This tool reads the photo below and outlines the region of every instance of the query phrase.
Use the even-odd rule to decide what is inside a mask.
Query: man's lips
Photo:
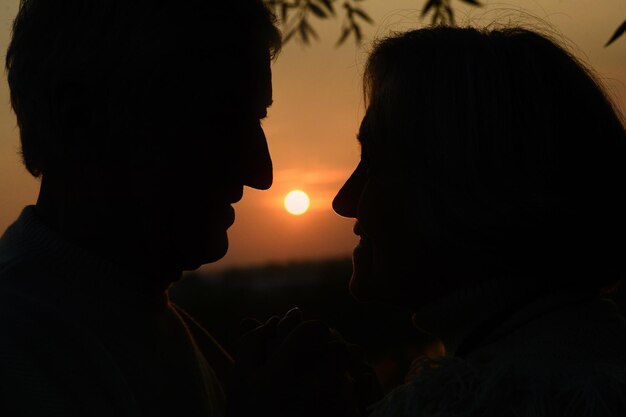
[[[357,221],[354,226],[353,229],[354,234],[358,236],[363,236],[364,234],[363,229],[360,223]]]
[[[235,190],[228,195],[228,200],[229,204],[234,204],[238,202],[242,199],[243,195],[243,186],[241,189]]]

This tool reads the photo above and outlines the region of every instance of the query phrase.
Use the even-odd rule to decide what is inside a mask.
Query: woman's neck
[[[413,321],[415,326],[439,338],[445,347],[447,355],[453,356],[460,354],[459,347],[463,346],[463,350],[472,347],[467,346],[467,341],[476,342],[482,337],[481,332],[488,332],[491,324],[497,322],[499,318],[505,319],[507,313],[530,302],[542,292],[541,280],[525,277],[517,277],[503,276],[490,279],[468,288],[453,292],[434,301],[415,311],[413,315]]]

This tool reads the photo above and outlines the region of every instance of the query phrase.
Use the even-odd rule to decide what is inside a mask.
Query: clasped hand
[[[261,415],[286,417],[323,416],[364,417],[368,406],[381,398],[382,394],[374,373],[357,346],[346,342],[337,331],[316,320],[303,321],[300,309],[291,309],[282,319],[275,316],[263,323],[248,318],[242,324],[242,335],[236,355],[236,361],[228,393],[229,417],[257,416]]]

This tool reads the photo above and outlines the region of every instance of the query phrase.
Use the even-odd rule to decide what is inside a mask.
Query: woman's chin
[[[413,304],[414,290],[411,286],[401,285],[404,283],[395,281],[394,278],[401,277],[406,279],[407,275],[403,271],[389,270],[382,268],[377,268],[353,263],[353,272],[349,284],[349,290],[353,298],[361,302],[372,302],[400,308],[409,311]]]
[[[349,282],[349,290],[352,297],[361,302],[367,302],[371,301],[371,296],[361,283],[360,277],[353,271],[352,275]]]
[[[385,278],[371,268],[360,268],[355,264],[353,267],[353,272],[349,284],[349,290],[354,299],[360,302],[365,302],[388,303],[390,297],[389,290],[385,284]]]

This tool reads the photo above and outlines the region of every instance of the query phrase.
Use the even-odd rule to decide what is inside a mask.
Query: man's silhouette
[[[227,230],[235,220],[232,205],[241,199],[244,186],[265,190],[272,184],[272,164],[260,122],[272,100],[270,60],[281,44],[272,16],[258,0],[225,1],[183,0],[175,2],[112,0],[22,0],[6,61],[12,102],[20,130],[23,160],[28,171],[42,180],[37,205],[27,207],[0,240],[0,414],[4,416],[211,416],[224,414],[222,380],[231,360],[193,320],[168,300],[166,288],[184,272],[221,258],[228,250]]]

